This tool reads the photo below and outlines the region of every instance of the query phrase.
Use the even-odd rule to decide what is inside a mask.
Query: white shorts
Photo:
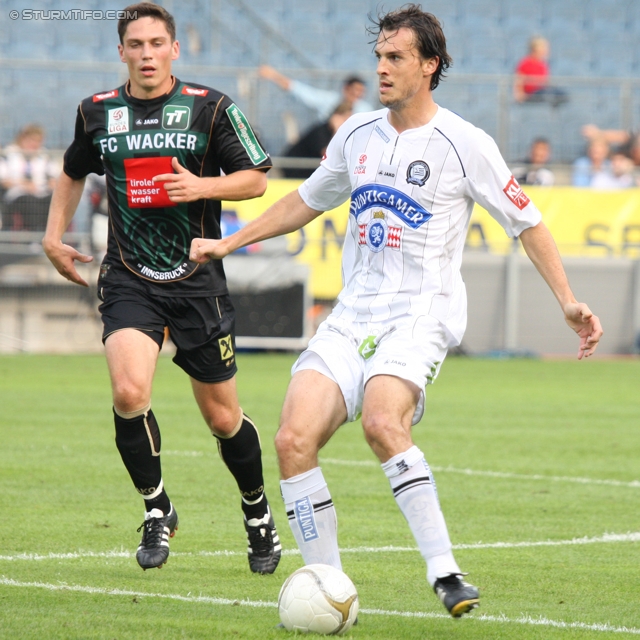
[[[391,375],[407,380],[415,384],[422,391],[411,424],[416,424],[423,416],[425,404],[425,386],[434,381],[445,358],[452,339],[441,323],[429,316],[403,317],[392,323],[348,323],[330,316],[319,327],[315,336],[311,339],[307,348],[293,365],[292,374],[305,369],[316,370],[336,382],[340,388],[345,401],[349,422],[358,419],[361,413],[365,386],[369,379],[377,375]]]

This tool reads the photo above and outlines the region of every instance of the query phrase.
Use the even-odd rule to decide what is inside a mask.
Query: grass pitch
[[[449,358],[436,384],[429,388],[426,415],[413,434],[433,468],[458,562],[481,591],[481,608],[460,620],[450,619],[425,581],[425,567],[380,468],[364,441],[358,422],[344,426],[322,452],[322,466],[337,508],[344,568],[359,589],[361,614],[349,637],[391,639],[531,639],[631,637],[640,636],[640,361],[496,361]],[[115,447],[106,364],[101,357],[0,357],[0,517],[0,638],[150,638],[287,638],[291,634],[274,628],[278,621],[275,603],[282,580],[301,564],[280,500],[273,442],[293,355],[240,355],[239,387],[243,408],[256,422],[262,434],[267,489],[286,553],[275,576],[256,576],[249,573],[238,493],[194,404],[187,377],[166,358],[160,358],[152,402],[161,427],[164,481],[180,516],[180,529],[172,542],[169,563],[161,570],[140,571],[134,558],[143,512]]]

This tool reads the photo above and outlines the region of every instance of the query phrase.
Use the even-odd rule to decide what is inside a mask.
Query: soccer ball
[[[329,565],[321,564],[312,564],[300,568],[289,576],[282,586],[278,599],[278,605],[280,618],[285,628],[291,631],[312,632],[323,634],[341,635],[350,629],[356,620],[359,608],[358,595],[355,587],[349,577],[341,571]]]

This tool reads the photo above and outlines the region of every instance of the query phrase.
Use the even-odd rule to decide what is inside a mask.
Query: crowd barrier
[[[602,320],[606,333],[599,350],[602,355],[640,353],[640,190],[606,192],[561,187],[525,189],[527,194],[537,205],[557,241],[576,297],[587,302]],[[301,349],[341,288],[341,249],[349,213],[348,202],[274,244],[267,243],[225,260],[229,285],[238,307],[240,344],[250,348]],[[469,303],[469,322],[462,349],[473,354],[573,354],[577,349],[577,339],[565,325],[555,298],[524,254],[519,242],[508,239],[501,227],[479,206],[472,214],[462,267]],[[0,231],[0,352],[74,352],[101,351],[100,323],[95,292],[97,266],[78,266],[92,287],[88,290],[65,281],[45,259],[39,242],[41,233]],[[291,180],[271,180],[264,197],[246,202],[223,202],[223,210],[245,223],[261,214],[272,203],[301,184]],[[77,232],[66,237],[86,254],[96,249],[96,238]]]
[[[563,256],[606,258],[640,258],[640,189],[605,191],[567,187],[526,187],[525,192],[542,212],[543,219],[552,232]],[[341,288],[340,254],[349,214],[349,201],[339,207],[322,215],[304,228],[288,235],[288,251],[299,261],[309,266],[311,273],[310,289],[313,296],[320,299],[334,299]],[[484,209],[476,205],[470,223],[466,246],[470,250],[506,255],[513,251],[513,244],[502,229]],[[243,202],[225,203],[223,208],[235,212],[241,221],[247,222],[258,216],[270,205],[300,185],[301,181],[287,180],[270,180],[267,192],[261,198]]]

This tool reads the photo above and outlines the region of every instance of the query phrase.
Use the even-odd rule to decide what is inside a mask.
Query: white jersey
[[[349,221],[343,250],[342,267],[343,287],[332,315],[345,321],[386,323],[402,316],[430,315],[442,323],[456,342],[460,341],[466,327],[466,293],[460,270],[465,238],[474,203],[479,203],[500,223],[511,238],[542,220],[540,213],[523,192],[507,167],[493,139],[449,110],[439,107],[437,113],[427,125],[398,134],[388,121],[388,109],[353,115],[338,131],[330,143],[321,165],[298,190],[303,200],[310,208],[322,211],[333,209],[351,197]]]

